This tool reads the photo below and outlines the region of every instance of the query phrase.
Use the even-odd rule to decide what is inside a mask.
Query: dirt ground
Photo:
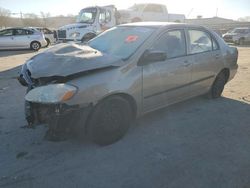
[[[0,187],[16,187],[21,188],[36,187],[58,187],[117,188],[227,188],[250,188],[250,76],[250,47],[239,47],[239,69],[236,76],[226,87],[222,98],[214,100],[210,100],[204,97],[198,97],[182,103],[157,111],[137,120],[133,125],[127,135],[120,141],[112,145],[104,147],[97,146],[85,140],[81,141],[74,139],[56,143],[47,141],[43,139],[47,126],[38,126],[34,129],[26,129],[25,125],[23,100],[26,89],[20,85],[15,78],[21,64],[35,53],[30,51],[0,51]]]

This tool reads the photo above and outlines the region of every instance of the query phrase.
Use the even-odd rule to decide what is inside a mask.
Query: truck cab
[[[112,5],[108,6],[105,6],[101,7],[97,6],[93,7],[88,7],[81,10],[78,15],[76,21],[76,23],[63,26],[63,27],[59,28],[58,33],[58,38],[59,40],[68,41],[83,41],[81,42],[87,41],[93,38],[100,33],[116,25],[117,20],[116,17],[116,8]]]

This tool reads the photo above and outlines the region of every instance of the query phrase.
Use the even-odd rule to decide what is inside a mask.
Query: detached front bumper
[[[64,104],[59,104],[47,105],[43,104],[33,103],[26,101],[25,104],[25,110],[26,118],[30,125],[41,124],[39,123],[44,123],[48,124],[49,128],[48,133],[46,137],[50,140],[59,140],[69,136],[71,132],[73,132],[77,130],[81,130],[82,133],[84,133],[85,129],[86,120],[92,109],[92,105],[82,106],[77,105],[73,106],[69,106]]]

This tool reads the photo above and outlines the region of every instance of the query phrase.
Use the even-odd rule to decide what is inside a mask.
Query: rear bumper
[[[45,47],[47,45],[47,41],[45,39],[40,41],[41,45],[41,47]]]
[[[230,68],[230,75],[228,81],[232,80],[235,76],[237,72],[238,68],[238,64],[237,63],[234,67]]]

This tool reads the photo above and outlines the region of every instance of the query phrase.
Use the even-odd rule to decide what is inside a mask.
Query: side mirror
[[[146,50],[143,54],[139,60],[138,65],[143,66],[141,65],[146,65],[152,63],[161,61],[165,61],[167,58],[166,52],[162,51]]]

